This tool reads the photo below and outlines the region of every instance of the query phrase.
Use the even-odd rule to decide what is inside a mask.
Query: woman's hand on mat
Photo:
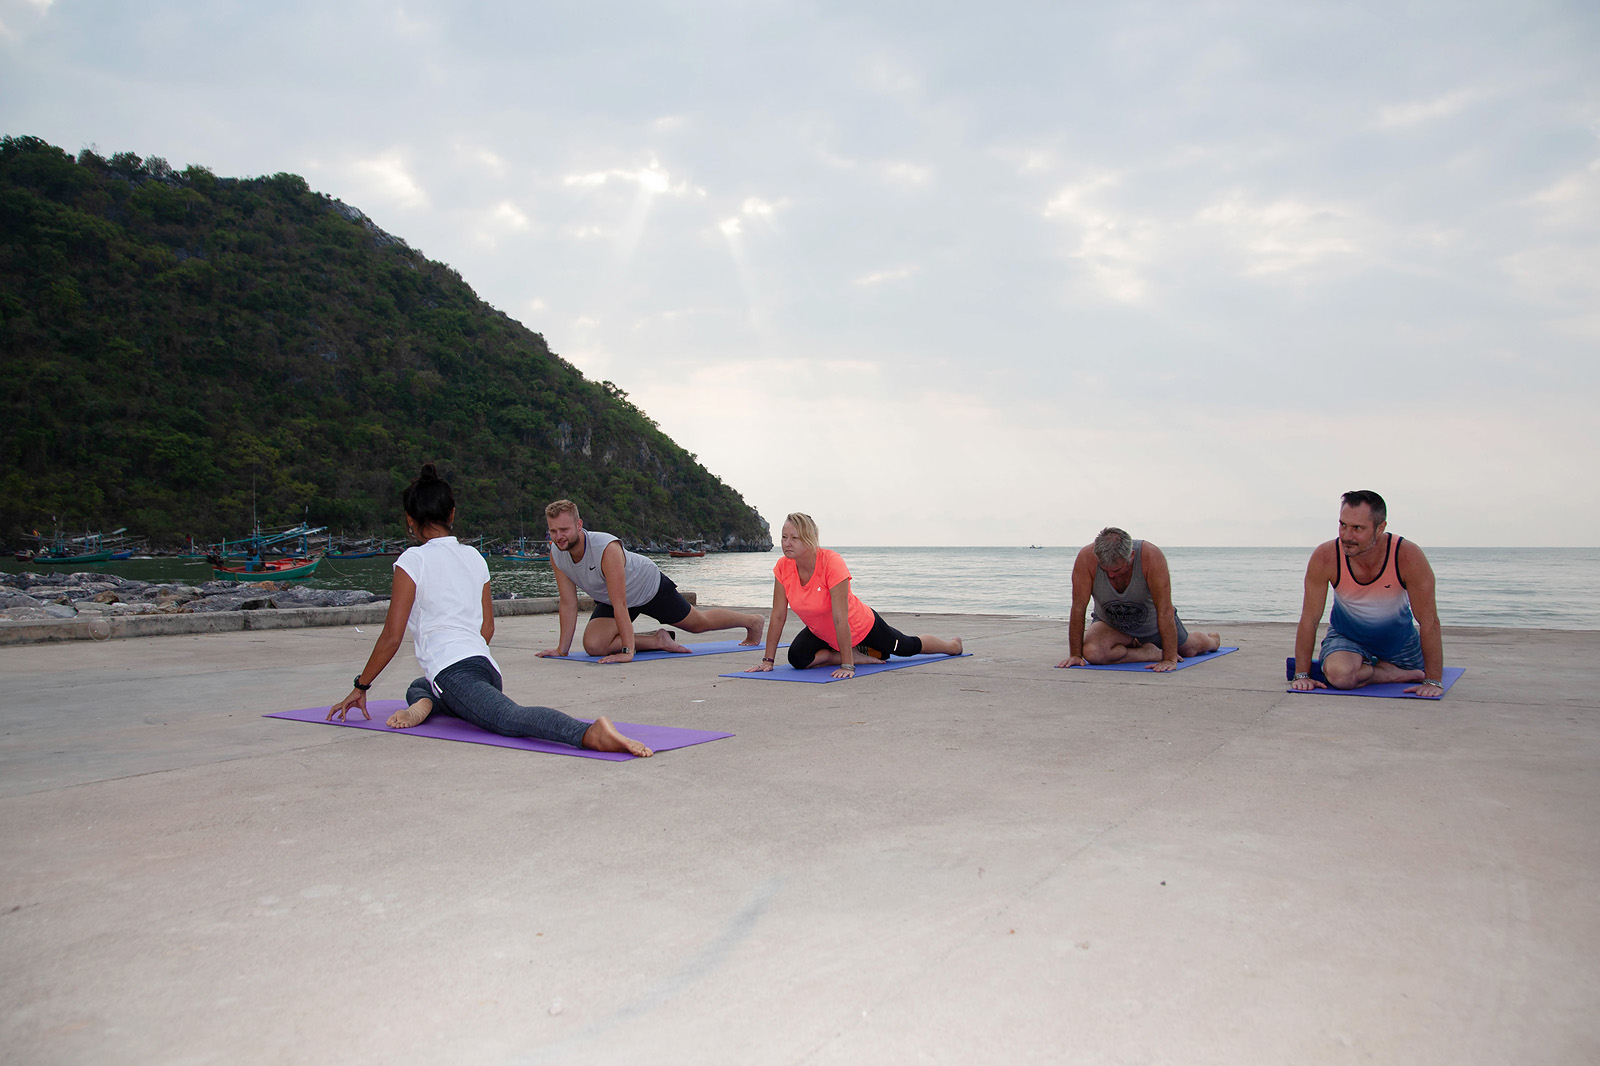
[[[1293,680],[1290,687],[1296,691],[1313,691],[1319,688],[1327,688],[1326,684],[1310,677]]]
[[[607,655],[599,660],[599,664],[626,663],[633,661],[634,652],[630,649]]]
[[[1090,665],[1084,657],[1080,656],[1070,656],[1069,658],[1058,663],[1056,668],[1069,668],[1079,666],[1086,666]]]
[[[833,672],[831,676],[835,679],[848,679],[856,677],[856,667],[852,664],[838,666]]]
[[[535,653],[537,657],[565,657],[567,653],[558,649],[552,648],[548,648]]]
[[[773,663],[765,661],[754,666],[748,668],[743,672],[770,672],[775,668]]]
[[[1156,672],[1169,672],[1177,669],[1182,657],[1175,659],[1163,659],[1157,662],[1147,665],[1146,669]]]
[[[340,721],[345,721],[347,710],[353,707],[359,708],[367,720],[371,720],[371,715],[366,706],[366,693],[358,689],[352,689],[350,695],[344,700],[330,707],[326,720],[333,721],[336,712]]]

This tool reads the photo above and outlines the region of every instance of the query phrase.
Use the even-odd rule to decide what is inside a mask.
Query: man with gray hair
[[[1108,526],[1077,554],[1072,577],[1072,604],[1069,627],[1069,658],[1057,664],[1061,668],[1122,663],[1147,663],[1147,669],[1163,673],[1176,669],[1181,659],[1216,651],[1222,644],[1218,633],[1188,633],[1172,604],[1170,572],[1164,554],[1151,542],[1132,539],[1125,530]],[[1083,619],[1091,597],[1094,602],[1093,618],[1086,631]]]

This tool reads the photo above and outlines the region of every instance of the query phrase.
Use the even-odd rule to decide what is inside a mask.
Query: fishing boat
[[[693,550],[673,549],[668,552],[669,557],[680,558],[692,558],[705,556],[706,552],[703,550]]]
[[[214,580],[249,582],[268,580],[292,580],[312,577],[323,557],[319,556],[308,561],[288,558],[265,560],[252,560],[237,566],[225,564],[221,557],[211,556],[210,560]]]
[[[508,547],[502,557],[510,560],[528,562],[550,562],[548,551],[544,549],[543,542],[536,542],[530,549],[526,537],[518,539],[515,547]]]
[[[127,530],[125,526],[109,534],[91,533],[87,532],[81,537],[63,537],[58,528],[53,539],[48,542],[36,532],[33,536],[40,546],[27,561],[47,565],[69,565],[105,562],[113,558],[114,547],[108,547],[102,542],[108,538],[116,539]]]

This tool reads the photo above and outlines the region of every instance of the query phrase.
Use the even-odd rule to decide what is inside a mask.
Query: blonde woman
[[[857,654],[883,660],[892,655],[907,657],[925,653],[962,654],[963,646],[959,638],[946,639],[928,635],[908,636],[894,629],[850,591],[851,574],[838,553],[820,547],[817,525],[810,516],[799,512],[788,514],[781,531],[782,558],[774,568],[773,606],[767,633],[766,654],[761,663],[745,672],[765,672],[773,670],[776,651],[791,605],[806,627],[793,639],[787,652],[790,665],[797,670],[834,665],[833,678],[853,678]]]

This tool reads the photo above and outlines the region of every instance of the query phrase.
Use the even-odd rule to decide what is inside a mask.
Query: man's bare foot
[[[597,751],[626,753],[638,757],[651,757],[654,751],[642,743],[627,737],[618,732],[609,719],[601,715],[587,729],[582,740],[582,747]]]
[[[761,643],[765,621],[760,615],[756,615],[754,624],[747,627],[747,637],[740,642],[740,646],[755,646]]]
[[[1403,669],[1390,662],[1380,660],[1373,668],[1372,677],[1365,683],[1370,684],[1378,684],[1419,681],[1425,679],[1425,671],[1418,669]]]
[[[673,629],[663,628],[656,631],[654,636],[660,641],[655,650],[680,654],[690,653],[691,649],[676,641],[676,633]]]
[[[424,722],[433,709],[433,701],[429,698],[424,697],[413,704],[402,710],[394,712],[387,720],[387,724],[390,728],[399,729],[411,728]]]

